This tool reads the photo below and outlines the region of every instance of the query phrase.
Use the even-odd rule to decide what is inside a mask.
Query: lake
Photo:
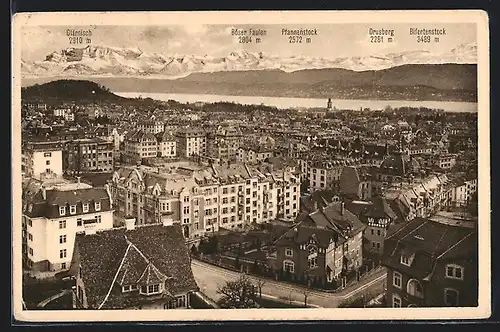
[[[326,107],[327,99],[305,98],[271,97],[251,96],[237,96],[219,95],[197,94],[163,93],[146,93],[124,92],[114,92],[118,95],[129,98],[135,98],[141,96],[143,99],[148,97],[153,99],[165,101],[170,100],[175,100],[182,103],[204,102],[208,103],[221,102],[232,102],[242,104],[248,104],[274,106],[280,109],[301,108],[311,108]],[[369,108],[373,110],[381,110],[389,106],[394,108],[406,106],[409,107],[423,107],[436,109],[440,109],[451,112],[477,112],[477,103],[469,102],[433,101],[416,101],[394,100],[361,100],[339,99],[332,99],[332,106],[338,109],[348,109],[357,110],[361,108]]]

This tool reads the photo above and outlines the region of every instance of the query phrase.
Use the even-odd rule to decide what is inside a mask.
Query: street
[[[364,294],[368,297],[383,293],[384,285],[386,278],[386,269],[381,269],[357,284],[349,287],[340,292],[334,293],[323,292],[306,288],[299,285],[294,285],[275,281],[267,279],[260,279],[266,282],[262,288],[263,295],[272,298],[278,298],[287,301],[291,300],[295,303],[304,303],[304,294],[307,294],[307,303],[318,307],[331,308],[335,308],[342,302],[347,300],[356,298]],[[237,279],[240,274],[238,272],[232,271],[203,262],[196,260],[192,260],[192,270],[196,281],[201,291],[216,301],[221,297],[217,292],[217,287],[228,281]],[[259,278],[255,276],[247,275],[255,283]]]

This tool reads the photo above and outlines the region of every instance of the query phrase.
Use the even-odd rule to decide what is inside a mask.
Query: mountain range
[[[277,70],[285,72],[293,72],[310,69],[344,69],[358,72],[362,71],[381,70],[409,64],[477,64],[477,43],[470,43],[461,45],[445,53],[435,53],[423,50],[367,56],[361,56],[330,58],[314,57],[301,55],[291,56],[279,56],[262,52],[251,52],[244,50],[233,51],[226,56],[217,57],[193,55],[165,54],[145,52],[138,48],[121,48],[105,46],[88,46],[84,48],[68,48],[48,54],[44,60],[36,61],[21,61],[22,78],[62,77],[129,77],[175,79],[195,73],[207,73],[235,71]]]

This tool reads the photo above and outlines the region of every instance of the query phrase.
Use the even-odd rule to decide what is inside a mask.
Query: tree
[[[308,289],[306,288],[302,288],[302,291],[301,291],[304,296],[304,307],[307,307],[307,300],[308,296],[310,293]]]
[[[266,281],[265,280],[261,278],[257,278],[257,281],[256,281],[259,292],[259,298],[262,298],[262,288],[266,283]]]
[[[237,280],[232,281],[228,281],[223,285],[218,286],[217,293],[222,295],[221,299],[217,302],[221,309],[222,308],[254,308],[259,307],[255,301],[255,287],[252,283],[250,279],[246,275],[242,274]]]

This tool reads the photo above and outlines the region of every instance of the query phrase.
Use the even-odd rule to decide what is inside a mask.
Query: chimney
[[[345,203],[343,202],[341,202],[340,209],[340,213],[343,217],[345,208]]]
[[[161,219],[163,226],[168,227],[173,225],[173,220],[171,216],[171,214],[162,214]]]
[[[41,191],[43,199],[45,200],[47,199],[46,196],[46,188],[43,184],[41,187]]]
[[[129,217],[125,219],[126,229],[129,230],[134,230],[135,228],[136,218],[132,217]]]
[[[85,228],[85,235],[89,235],[96,234],[96,230],[94,226],[88,226],[86,227]]]
[[[113,205],[113,199],[112,197],[109,183],[106,183],[105,185],[105,189],[107,193],[108,197],[110,201],[110,207],[114,206]]]

